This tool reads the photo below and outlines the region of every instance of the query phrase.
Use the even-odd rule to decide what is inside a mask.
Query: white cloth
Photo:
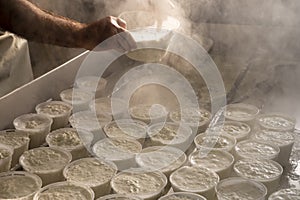
[[[11,33],[7,32],[0,32],[0,97],[29,82],[33,80],[33,76],[30,59],[28,45],[27,41]]]

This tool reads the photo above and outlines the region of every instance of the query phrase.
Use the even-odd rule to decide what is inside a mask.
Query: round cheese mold
[[[280,150],[277,161],[283,166],[285,166],[289,165],[289,160],[292,150],[295,140],[293,133],[289,132],[276,131],[262,130],[263,131],[256,132],[254,136],[254,139],[258,141],[262,141],[268,143],[272,143],[278,146],[279,146]]]
[[[94,142],[105,138],[106,137],[102,129],[104,126],[112,121],[112,117],[111,116],[106,114],[96,115],[95,113],[88,111],[81,111],[83,112],[78,112],[72,115],[69,119],[69,121],[72,127],[78,129],[86,130],[93,133],[94,135]]]
[[[93,200],[94,198],[94,193],[90,188],[76,183],[66,181],[64,182],[60,182],[54,183],[44,187],[38,191],[35,195],[33,200],[84,200]]]
[[[148,125],[142,125],[143,122],[137,122],[136,120],[132,120],[132,122],[131,122],[127,120],[117,120],[119,121],[114,121],[106,125],[105,125],[103,129],[106,135],[110,138],[114,138],[119,137],[119,138],[123,137],[137,140],[138,141],[143,145],[146,137],[146,130],[147,132],[146,126]]]
[[[63,91],[60,93],[60,97],[62,101],[67,103],[73,106],[73,112],[84,111],[88,110],[89,108],[89,104],[92,100],[94,97],[92,93],[84,91],[80,89],[76,89],[72,88]]]
[[[84,76],[86,77],[81,77],[76,79],[75,84],[76,88],[78,88],[84,91],[87,91],[93,94],[96,98],[101,97],[103,96],[105,92],[105,88],[107,84],[107,80],[104,80],[106,79],[95,76]]]
[[[253,127],[255,122],[255,118],[257,117],[260,112],[260,111],[256,106],[248,104],[241,103],[237,103],[235,104],[230,104],[225,107],[225,109],[226,109],[224,114],[225,118],[229,120],[236,121],[244,122]]]
[[[19,159],[22,154],[26,151],[28,150],[30,140],[28,136],[22,133],[15,130],[3,130],[5,131],[0,131],[0,138],[1,144],[7,145],[13,149],[13,153],[12,158],[11,167],[13,167],[19,163]]]
[[[212,128],[212,130],[215,128],[217,130],[232,136],[233,137],[237,140],[237,142],[247,139],[250,135],[251,129],[249,125],[245,123],[241,122],[233,121],[225,121],[224,124],[220,125],[218,125],[215,127]]]
[[[186,151],[187,149],[191,144],[193,140],[192,137],[192,131],[190,127],[184,125],[180,125],[175,123],[166,122],[168,123],[163,123],[155,124],[149,127],[148,131],[147,131],[150,138],[149,146],[172,146],[182,150],[182,151]]]
[[[42,179],[43,185],[48,185],[48,184],[64,180],[63,174],[62,173],[65,166],[72,160],[72,156],[69,152],[54,148],[50,147],[41,147],[30,150],[26,151],[20,158],[20,163],[24,170],[31,173],[38,175]]]
[[[111,190],[110,182],[112,178],[116,175],[117,171],[117,167],[114,163],[99,159],[95,158],[84,158],[79,160],[78,160],[71,163],[66,166],[63,172],[65,178],[68,181],[76,182],[87,186],[93,189],[96,198],[109,194]]]
[[[30,149],[38,147],[44,143],[47,135],[50,131],[51,130],[51,126],[53,122],[52,118],[45,116],[47,115],[39,114],[26,114],[20,116],[13,121],[13,122],[15,129],[27,135],[28,133],[30,140],[29,147]]]
[[[247,140],[240,142],[236,145],[234,150],[236,159],[239,160],[245,158],[255,158],[268,159],[272,160],[277,161],[280,150],[278,146],[271,143],[262,142],[255,140]]]
[[[13,150],[10,146],[5,146],[7,145],[0,144],[0,172],[6,172],[10,170],[12,160]]]
[[[13,200],[32,200],[34,195],[42,186],[42,180],[36,175],[26,172],[19,171],[15,171],[13,172],[1,173],[0,176],[0,199],[2,200],[6,199]]]
[[[61,128],[63,128],[67,126],[69,117],[70,117],[72,110],[73,109],[71,105],[62,101],[48,101],[50,102],[45,102],[37,105],[35,109],[38,114],[43,114],[53,119],[53,123],[51,129],[54,130]]]
[[[164,106],[156,104],[152,105],[138,105],[131,108],[129,110],[131,117],[137,120],[139,120],[145,122],[146,124],[163,122],[167,117],[168,113],[168,112]]]
[[[197,148],[200,149],[214,149],[231,152],[236,144],[236,139],[233,137],[227,134],[223,134],[217,135],[213,133],[207,133],[202,133],[195,137],[194,142]]]
[[[105,138],[105,139],[98,141],[93,147],[93,151],[96,156],[102,159],[103,159],[114,162],[117,166],[119,170],[123,170],[131,168],[136,166],[135,157],[136,154],[141,152],[142,148],[141,144],[138,141],[126,138]]]
[[[158,199],[161,200],[206,200],[206,198],[200,195],[192,193],[182,192],[178,192],[170,194],[164,196]]]
[[[213,199],[215,196],[215,188],[217,184],[219,181],[219,176],[214,172],[206,168],[185,166],[185,167],[180,168],[171,174],[170,179],[170,181],[172,185],[173,190],[176,192],[190,192],[199,194],[207,198],[208,199]]]
[[[46,140],[47,144],[51,147],[58,148],[60,148],[71,153],[72,155],[72,160],[76,160],[80,158],[88,157],[89,153],[88,149],[86,149],[90,147],[93,140],[93,134],[87,131],[71,128],[64,128],[62,129],[58,129],[52,132],[47,135]]]
[[[116,98],[112,98],[105,97],[101,98],[95,99],[95,101],[90,102],[89,106],[90,110],[96,113],[101,114],[105,113],[106,114],[110,115],[115,119],[124,118],[124,113],[128,111],[127,110],[126,104],[123,100]],[[112,107],[113,105],[113,109]]]
[[[135,196],[129,195],[128,195],[112,194],[111,195],[107,195],[99,198],[96,200],[143,200],[140,198]]]
[[[217,186],[216,189],[218,200],[234,200],[232,199],[241,200],[265,200],[265,198],[267,194],[267,188],[261,183],[237,177],[233,177],[220,181]]]
[[[146,170],[159,171],[163,172],[167,177],[169,177],[171,173],[181,167],[186,162],[187,158],[186,154],[181,150],[173,147],[167,146],[161,147],[163,146],[152,146],[154,147],[149,147],[142,150],[141,153],[137,154],[136,159],[138,166]]]
[[[270,194],[274,192],[279,187],[280,183],[281,176],[283,172],[283,169],[281,165],[276,162],[271,160],[261,159],[243,159],[238,161],[237,161],[234,166],[234,170],[237,175],[244,178],[251,180],[260,182],[264,184],[267,188],[268,190],[268,194]]]
[[[229,153],[225,151],[215,150],[214,149],[207,152],[202,151],[198,150],[194,151],[189,157],[189,162],[190,162],[192,166],[198,167],[202,167],[207,168],[215,172],[219,175],[220,179],[228,178],[231,174],[234,161],[234,157]]]
[[[268,200],[299,200],[300,198],[300,191],[299,189],[295,189],[292,188],[288,189],[282,189],[276,192],[269,196]]]
[[[208,111],[204,109],[184,109],[181,111],[179,110],[171,112],[169,115],[170,120],[176,123],[182,123],[187,125],[191,127],[197,128],[197,133],[201,133],[204,132],[207,128],[209,124],[211,117],[211,113]]]
[[[296,121],[295,119],[288,116],[286,116],[282,114],[266,114],[259,116],[257,120],[259,125],[261,129],[267,130],[280,131],[294,131],[295,127]]]
[[[162,173],[158,171],[154,172],[149,172],[141,170],[132,170],[128,171],[125,171],[121,172],[114,177],[111,182],[111,184],[113,191],[117,194],[134,195],[141,198],[145,200],[157,200],[161,195],[165,188],[167,184],[167,180],[166,176]]]

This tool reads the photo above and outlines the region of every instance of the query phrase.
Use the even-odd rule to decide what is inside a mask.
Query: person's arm
[[[120,32],[126,31],[126,23],[119,19],[114,17],[107,17],[90,24],[84,24],[67,18],[52,14],[52,13],[42,10],[27,0],[0,0],[0,27],[23,37],[29,40],[62,46],[66,47],[92,49],[106,39]],[[124,48],[130,46],[127,41]]]

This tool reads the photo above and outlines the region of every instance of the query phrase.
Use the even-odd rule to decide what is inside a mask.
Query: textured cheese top
[[[271,142],[281,147],[286,145],[293,144],[295,140],[295,139],[294,135],[290,132],[274,131],[265,130],[255,133],[255,139],[259,140],[257,141]]]
[[[206,198],[204,198],[204,197],[194,193],[178,192],[177,193],[173,193],[162,197],[158,200],[206,200]]]
[[[90,102],[92,100],[93,96],[91,93],[83,91],[84,90],[76,89],[67,89],[69,90],[65,90],[60,93],[60,96],[62,100],[68,103],[73,104],[73,103],[76,104]]]
[[[96,200],[143,200],[137,197],[127,195],[113,194],[111,195],[107,195],[99,198]]]
[[[42,131],[45,127],[49,127],[49,125],[51,125],[53,121],[52,119],[44,115],[40,114],[26,114],[19,117],[14,120],[14,125],[16,129],[21,130],[35,129],[38,130],[42,129]]]
[[[47,102],[39,104],[36,108],[37,113],[42,114],[48,115],[52,117],[64,115],[71,112],[72,108],[72,106],[71,105],[61,101],[49,101],[51,102]]]
[[[272,194],[269,198],[269,200],[299,200],[300,198],[300,190],[298,189],[283,189],[281,190],[280,190]]]
[[[248,121],[254,119],[259,113],[259,109],[255,106],[248,104],[239,103],[235,104],[231,104],[226,106],[226,110],[224,114],[225,117],[232,120],[243,121]]]
[[[178,122],[182,122],[188,124],[197,124],[200,126],[207,123],[210,120],[211,116],[210,112],[206,111],[208,110],[200,109],[201,110],[195,109],[185,109],[181,112],[180,110],[176,111],[170,113],[170,116],[171,120],[178,123]]]
[[[130,109],[130,113],[133,118],[144,120],[149,120],[152,118],[154,119],[161,118],[167,115],[167,111],[166,111],[165,107],[164,107],[160,105],[159,106],[153,105],[140,105],[133,107]]]
[[[146,128],[143,126],[137,123],[127,123],[124,121],[115,121],[108,124],[104,127],[104,131],[108,137],[113,137],[111,138],[120,137],[128,137],[134,139],[138,139],[147,137],[146,136]]]
[[[194,141],[195,141],[196,146],[201,147],[213,148],[218,149],[224,149],[229,150],[234,147],[234,146],[236,143],[236,139],[228,135],[222,134],[218,136],[217,135],[209,134],[204,133],[197,136],[196,137]]]
[[[20,147],[29,143],[29,137],[24,134],[16,132],[8,132],[2,131],[4,132],[0,132],[0,138],[1,144],[3,144],[11,147],[16,148]]]
[[[282,115],[278,114],[269,114],[267,115],[263,115],[259,117],[258,121],[261,126],[267,129],[276,130],[283,130],[289,131],[294,129],[295,125],[295,120],[287,116]]]

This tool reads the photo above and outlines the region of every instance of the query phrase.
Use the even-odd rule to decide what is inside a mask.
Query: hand
[[[88,50],[92,50],[97,46],[96,50],[115,49],[121,51],[128,51],[132,49],[136,48],[136,44],[134,40],[130,34],[126,29],[126,22],[119,18],[110,16],[102,19],[93,23],[86,25],[81,28],[79,32],[79,42],[80,46]],[[106,39],[111,38],[108,40]],[[103,43],[100,45],[98,44]]]

